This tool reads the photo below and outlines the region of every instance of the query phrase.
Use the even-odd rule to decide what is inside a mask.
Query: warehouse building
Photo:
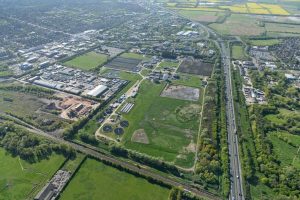
[[[103,85],[98,85],[98,86],[88,92],[87,95],[95,97],[98,97],[102,94],[108,89],[107,86]]]

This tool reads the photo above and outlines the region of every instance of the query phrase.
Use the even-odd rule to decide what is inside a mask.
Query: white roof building
[[[292,74],[285,74],[285,77],[290,80],[295,80],[297,78]]]
[[[88,92],[87,95],[95,97],[99,96],[104,92],[107,90],[107,86],[103,85],[98,85],[98,86]]]

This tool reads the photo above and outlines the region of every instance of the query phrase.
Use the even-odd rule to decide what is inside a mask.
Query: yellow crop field
[[[228,9],[232,12],[239,13],[248,13],[248,9],[247,9],[246,5],[240,4],[236,4],[232,6],[220,6],[220,8],[224,9]]]
[[[171,9],[178,10],[182,10],[197,11],[209,11],[213,12],[218,11],[223,11],[223,10],[215,8],[207,7],[198,7],[194,8],[196,7],[190,8],[183,8],[175,7]]]
[[[210,12],[218,11],[222,11],[229,10],[233,13],[239,13],[263,15],[289,15],[290,13],[279,5],[272,4],[256,3],[236,4],[229,6],[223,6],[207,7],[197,6],[199,7],[188,6],[185,4],[179,4],[175,5],[171,3],[168,3],[168,7],[175,9],[185,10],[200,11],[212,11]],[[212,1],[219,1],[217,0],[209,0]]]
[[[175,2],[182,3],[195,3],[198,1],[196,0],[179,0]]]
[[[167,3],[167,6],[170,7],[174,7],[178,4],[176,3]]]
[[[268,9],[271,14],[282,15],[289,15],[290,13],[284,9],[279,5],[267,4],[260,4],[262,7]]]
[[[262,8],[259,4],[255,3],[247,3],[247,7],[250,9],[262,9]]]
[[[207,0],[207,2],[216,3],[222,2],[222,0]],[[223,0],[223,1],[224,1],[225,0]]]
[[[249,8],[249,12],[252,14],[270,14],[270,13],[267,9],[261,8],[263,9],[258,8],[260,9],[255,9]]]

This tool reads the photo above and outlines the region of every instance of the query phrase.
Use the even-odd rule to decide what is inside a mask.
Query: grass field
[[[271,141],[273,145],[273,150],[275,154],[281,162],[281,165],[284,166],[288,166],[292,165],[297,168],[300,169],[300,155],[299,151],[297,154],[298,149],[300,146],[300,136],[295,136],[288,133],[284,133],[283,132],[279,133],[273,133],[269,134],[269,138]],[[297,146],[298,144],[298,148],[292,146],[277,137],[278,134],[283,135],[291,140],[295,140],[293,141]]]
[[[0,78],[2,77],[6,77],[11,76],[14,74],[10,71],[0,71]]]
[[[177,62],[164,61],[160,63],[156,69],[157,70],[161,70],[165,67],[167,67],[177,69],[179,65],[179,63]]]
[[[148,69],[144,69],[141,71],[141,75],[146,76],[153,70]]]
[[[120,171],[95,160],[89,159],[85,161],[85,162],[77,173],[61,196],[61,200],[71,200],[75,199],[86,200],[96,200],[100,199],[115,200],[154,200],[167,200],[168,196],[169,190],[154,184],[150,183],[144,179],[136,177],[132,175],[122,171]]]
[[[235,35],[256,36],[261,34],[265,32],[265,28],[260,26],[259,27],[259,22],[256,18],[246,15],[236,14],[232,14],[231,16],[227,18],[225,22],[221,24],[217,23],[210,24],[209,26],[215,30],[219,33],[223,35]]]
[[[265,26],[267,32],[269,33],[285,34],[300,34],[300,25],[284,24],[285,23],[280,24],[276,23],[266,23]]]
[[[127,147],[149,155],[162,158],[166,160],[182,166],[189,167],[193,164],[194,153],[191,149],[196,142],[196,137],[198,132],[199,118],[197,109],[201,109],[199,103],[162,97],[160,97],[160,93],[164,88],[166,84],[156,84],[146,81],[140,86],[138,94],[135,100],[135,105],[129,114],[124,114],[123,117],[128,120],[130,124],[128,128],[125,129],[125,134],[122,141],[125,145]],[[136,143],[131,141],[132,134],[138,129],[143,129],[149,139],[149,144]],[[188,110],[187,116],[191,112],[197,111],[197,114],[192,116],[190,119],[186,119],[178,113],[184,110]],[[196,105],[196,109],[189,109],[191,105]]]
[[[210,11],[192,10],[179,10],[178,13],[184,17],[186,17],[192,20],[194,20],[204,22],[208,22],[210,23],[215,22],[220,18],[225,16],[225,12]]]
[[[281,132],[275,132],[274,135],[275,135],[279,138],[286,138],[289,144],[292,144],[294,146],[300,146],[300,136],[298,135],[294,135],[287,132],[283,132],[283,131]]]
[[[243,60],[247,59],[247,57],[244,50],[244,47],[239,45],[233,45],[231,51],[232,58],[238,60]]]
[[[250,190],[252,199],[258,200],[263,199],[275,199],[276,195],[274,191],[269,187],[259,182],[255,185],[251,185]],[[262,175],[258,173],[259,178]]]
[[[146,58],[141,54],[131,53],[124,53],[119,56],[125,58],[130,58],[142,60]]]
[[[107,55],[97,53],[93,52],[89,52],[89,53],[84,54],[64,63],[65,65],[83,70],[87,70],[86,71],[95,69],[96,68],[106,62],[108,58]]]
[[[30,164],[22,160],[19,160],[19,158],[8,155],[4,149],[0,148],[0,196],[0,200],[4,200],[27,199],[27,198],[32,199],[37,194],[44,185],[53,175],[58,169],[65,159],[63,156],[53,154],[49,160],[44,160],[38,163]]]
[[[13,75],[12,71],[10,71],[8,67],[0,66],[0,79],[1,77],[5,77],[12,76]]]
[[[279,109],[279,114],[269,114],[265,116],[265,120],[266,119],[273,123],[280,125],[284,125],[287,121],[287,120],[292,119],[299,115],[299,112],[295,111],[291,111],[286,109],[281,109],[283,108]]]
[[[247,42],[251,45],[256,46],[270,46],[278,44],[282,43],[281,42],[281,40],[277,39],[267,39],[265,40],[250,40]]]
[[[200,88],[202,84],[202,80],[203,78],[201,76],[185,74],[181,73],[179,73],[180,79],[176,80],[172,80],[172,83],[180,85],[184,85],[187,86]]]

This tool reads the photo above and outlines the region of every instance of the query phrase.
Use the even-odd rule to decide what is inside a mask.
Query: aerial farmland
[[[299,199],[300,149],[300,94],[300,6],[298,0],[205,0],[50,0],[1,0],[0,5],[0,191],[0,200],[69,200],[73,199],[86,200],[216,200],[227,199],[236,200]]]

